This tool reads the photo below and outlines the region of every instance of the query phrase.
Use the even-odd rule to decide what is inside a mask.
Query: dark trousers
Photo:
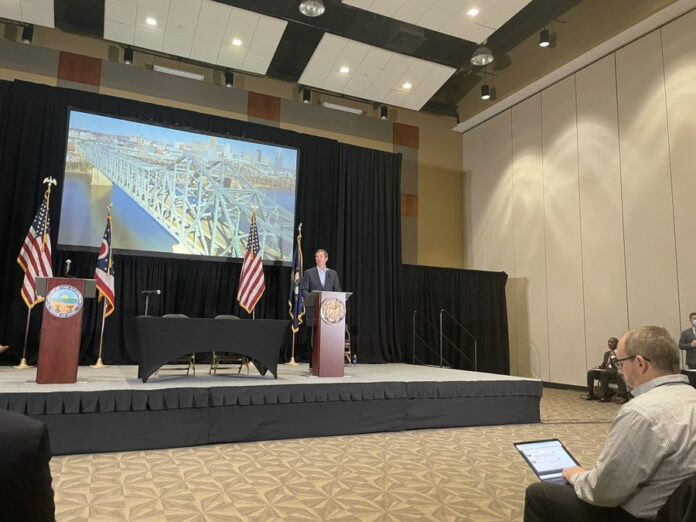
[[[619,507],[612,508],[595,506],[578,498],[572,486],[568,485],[560,485],[540,482],[531,485],[527,488],[525,497],[524,522],[617,522],[631,522],[643,520],[635,517]]]
[[[587,377],[588,395],[593,396],[594,381],[599,380],[601,388],[602,388],[603,396],[607,396],[609,382],[615,382],[619,388],[617,389],[618,396],[626,398],[627,396],[627,392],[625,384],[622,377],[615,371],[596,369],[590,369],[587,373]]]

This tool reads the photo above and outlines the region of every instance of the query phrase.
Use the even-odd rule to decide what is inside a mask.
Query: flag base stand
[[[19,370],[33,368],[34,366],[28,364],[26,358],[23,357],[20,362],[19,365],[13,366],[14,369],[18,369]]]
[[[287,364],[290,365],[295,366],[299,364],[295,361],[294,355]]]
[[[90,365],[91,368],[98,368],[96,369],[102,368],[106,368],[110,366],[108,365],[103,363],[103,361],[101,357],[99,357],[97,361],[94,365]]]

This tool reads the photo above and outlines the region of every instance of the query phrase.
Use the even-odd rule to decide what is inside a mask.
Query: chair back
[[[164,318],[181,318],[181,319],[185,318],[189,318],[187,315],[183,314],[174,313],[172,314],[165,314],[161,317]]]
[[[658,511],[657,515],[656,522],[691,522],[696,520],[696,475],[684,481],[672,494],[663,507]]]
[[[230,314],[226,315],[227,314],[216,315],[215,319],[223,319],[239,320],[240,318],[238,316]]]

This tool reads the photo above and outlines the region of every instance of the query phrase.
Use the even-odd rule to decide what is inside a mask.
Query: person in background
[[[689,369],[696,369],[696,312],[689,313],[689,319],[690,327],[681,332],[679,343],[679,349],[686,351],[686,364]]]
[[[618,411],[594,468],[589,470],[578,467],[562,469],[563,478],[573,487],[545,482],[532,484],[526,489],[524,522],[552,521],[567,522],[583,521],[612,522],[654,519],[658,511],[681,483],[696,475],[696,390],[688,384],[686,376],[680,375],[679,352],[673,339],[664,328],[657,326],[643,326],[630,331],[619,340],[614,362],[634,398]]]
[[[582,397],[588,400],[598,400],[601,402],[609,402],[611,399],[609,392],[609,381],[617,383],[617,402],[622,404],[627,401],[627,393],[625,383],[614,366],[613,361],[618,343],[618,339],[614,337],[610,337],[607,342],[608,349],[604,354],[602,363],[596,368],[591,368],[587,373],[587,378],[588,394]],[[602,392],[601,396],[594,396],[594,386],[595,380],[599,380]]]
[[[0,487],[0,520],[5,521],[40,522],[53,522],[55,518],[55,509],[50,468],[51,450],[46,424],[21,414],[0,410]]]

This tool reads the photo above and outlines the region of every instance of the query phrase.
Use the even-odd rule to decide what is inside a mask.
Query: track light
[[[317,17],[322,15],[325,11],[325,6],[322,0],[303,0],[299,5],[299,11],[304,15],[308,17]]]
[[[389,119],[388,118],[388,107],[384,105],[380,106],[380,119],[385,120]]]
[[[491,97],[490,88],[488,84],[483,84],[481,87],[481,99],[484,100],[489,100]]]
[[[479,46],[474,52],[471,57],[470,60],[471,63],[476,66],[485,66],[493,62],[495,58],[491,50],[484,46]]]
[[[128,47],[124,49],[124,53],[123,58],[124,64],[130,65],[133,62],[134,52],[132,48]]]
[[[549,47],[550,45],[550,33],[548,29],[544,29],[540,31],[539,38],[539,46],[543,48]]]
[[[31,44],[33,39],[34,26],[30,24],[31,25],[25,25],[23,28],[21,38],[22,42],[26,44]]]
[[[231,71],[225,71],[224,74],[225,82],[225,86],[228,88],[232,88],[234,85],[234,73]]]
[[[310,104],[311,102],[311,92],[310,90],[306,88],[302,90],[302,103],[306,104]]]

